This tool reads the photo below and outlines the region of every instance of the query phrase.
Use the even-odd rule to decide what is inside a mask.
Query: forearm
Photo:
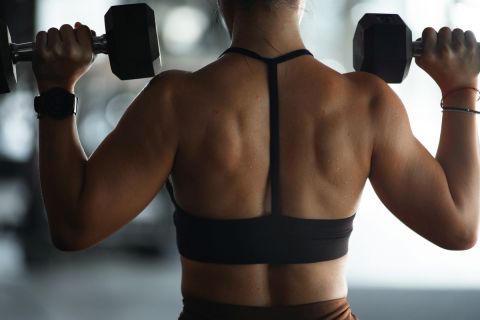
[[[48,117],[42,117],[39,121],[39,159],[41,183],[44,201],[47,213],[52,236],[63,238],[62,231],[73,227],[78,223],[78,219],[75,215],[78,208],[78,204],[82,189],[84,173],[86,167],[87,159],[79,139],[76,124],[76,118],[72,116],[64,120],[55,120]]]
[[[479,182],[480,176],[479,151],[476,120],[476,114],[472,114],[456,112],[444,112],[442,122],[441,136],[437,153],[436,158],[443,168],[446,176],[451,194],[458,210],[463,216],[466,226],[473,227],[475,231],[478,225],[480,188]],[[445,99],[445,105],[453,107],[463,107],[473,109],[476,102],[476,93],[472,90],[467,90],[453,94]]]

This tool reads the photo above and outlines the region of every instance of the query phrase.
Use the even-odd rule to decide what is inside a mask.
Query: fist
[[[75,84],[90,67],[95,57],[92,48],[92,32],[88,27],[77,22],[74,29],[71,25],[63,25],[60,29],[52,28],[47,31],[49,32],[42,31],[37,34],[34,48],[32,64],[33,70],[36,78],[39,91],[42,92],[54,87],[61,87],[66,89],[73,93]]]
[[[421,57],[416,58],[416,63],[430,75],[437,83],[444,94],[460,87],[477,87],[477,79],[480,68],[480,53],[475,36],[472,31],[464,31],[460,29],[456,29],[452,31],[448,27],[444,27],[437,32],[432,28],[426,28],[423,32],[422,36],[423,48],[423,53]]]

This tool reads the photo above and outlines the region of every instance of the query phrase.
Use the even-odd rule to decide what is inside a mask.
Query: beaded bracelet
[[[480,101],[480,92],[477,88],[471,87],[463,87],[465,88],[461,88],[453,90],[445,94],[442,98],[440,104],[441,108],[443,109],[442,112],[458,112],[476,114],[480,114],[480,111],[477,111],[469,108],[461,107],[449,107],[445,106],[444,101],[444,99],[452,93],[464,90],[472,90],[476,91],[479,95],[479,96],[476,101]]]

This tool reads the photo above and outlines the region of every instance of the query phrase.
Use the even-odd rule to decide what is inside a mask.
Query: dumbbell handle
[[[414,41],[412,45],[413,57],[420,57],[423,53],[423,45],[422,41]]]
[[[12,43],[10,45],[11,55],[13,63],[16,63],[22,61],[32,61],[33,52],[34,44],[33,42],[28,42],[26,43],[22,43],[18,44]],[[93,37],[92,42],[92,47],[95,54],[101,53],[108,54],[107,43],[107,38],[105,33],[104,35],[97,37]]]

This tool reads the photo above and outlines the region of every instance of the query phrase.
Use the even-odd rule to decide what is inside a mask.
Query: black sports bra
[[[348,218],[331,220],[317,219],[303,219],[281,214],[279,191],[279,106],[277,70],[277,65],[288,60],[304,55],[312,55],[307,49],[296,50],[276,58],[266,58],[252,51],[241,48],[233,47],[226,50],[222,55],[229,53],[237,53],[265,62],[268,69],[268,81],[270,104],[270,156],[271,161],[269,173],[272,191],[271,202],[272,214],[253,218],[221,220],[204,218],[188,212],[182,209],[175,200],[174,192],[171,182],[167,180],[167,188],[175,207],[174,218],[177,234],[177,243],[180,254],[190,259],[203,262],[225,264],[293,264],[308,263],[331,260],[344,256],[348,251],[348,241],[353,228],[352,226],[355,214]]]

